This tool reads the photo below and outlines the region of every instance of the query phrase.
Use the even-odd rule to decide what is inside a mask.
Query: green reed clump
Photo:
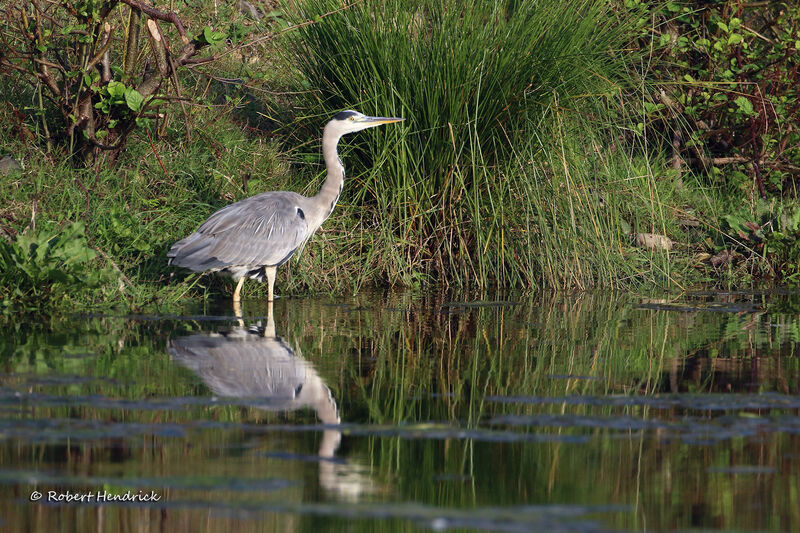
[[[534,0],[504,1],[466,5],[455,0],[397,0],[361,3],[318,19],[340,7],[337,2],[299,1],[299,18],[318,21],[301,28],[294,46],[294,61],[315,90],[308,105],[315,114],[326,116],[351,106],[369,114],[405,116],[403,125],[357,139],[364,166],[353,169],[360,186],[348,188],[353,202],[370,207],[376,221],[368,232],[379,237],[384,254],[366,255],[367,268],[379,270],[386,281],[413,284],[420,274],[458,285],[478,284],[580,286],[618,283],[620,278],[635,278],[637,266],[624,257],[611,258],[630,242],[624,238],[629,229],[614,209],[608,217],[592,191],[624,177],[604,175],[589,176],[593,165],[578,148],[609,144],[598,131],[610,125],[609,101],[621,106],[618,96],[629,85],[627,72],[640,55],[626,48],[633,38],[641,14],[600,0],[539,2]],[[578,123],[589,131],[556,127],[561,122]],[[580,175],[582,181],[570,189],[571,171]],[[634,165],[632,160],[620,152],[619,165]],[[654,205],[651,195],[640,207],[647,210]],[[644,188],[652,195],[650,182]]]
[[[542,283],[549,286],[584,289],[594,286],[626,286],[634,284],[681,286],[685,272],[676,268],[668,250],[642,248],[635,245],[635,234],[646,233],[669,236],[674,242],[684,240],[684,232],[677,223],[676,216],[686,194],[664,170],[664,159],[651,158],[640,148],[637,153],[620,153],[621,146],[614,147],[607,134],[595,131],[584,121],[564,118],[561,112],[556,112],[548,137],[533,135],[530,144],[520,150],[516,169],[507,169],[506,187],[514,199],[508,210],[511,214],[505,221],[506,230],[517,242],[512,268],[522,269],[527,265],[542,276]]]

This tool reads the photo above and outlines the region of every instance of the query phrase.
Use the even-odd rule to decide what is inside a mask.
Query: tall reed
[[[637,265],[621,254],[629,227],[618,201],[610,213],[597,190],[609,187],[609,199],[625,176],[609,175],[612,165],[635,165],[623,150],[604,169],[595,164],[592,147],[609,145],[603,129],[611,126],[609,103],[621,105],[619,95],[629,87],[628,68],[640,55],[626,48],[632,40],[640,13],[600,0],[567,1],[508,0],[467,5],[455,0],[388,0],[360,3],[323,17],[342,7],[337,1],[298,0],[298,17],[318,22],[301,27],[293,47],[294,61],[314,90],[308,104],[310,113],[327,117],[341,109],[353,107],[366,113],[407,117],[404,126],[354,140],[362,163],[348,172],[360,185],[348,188],[351,202],[367,207],[375,216],[365,223],[386,252],[365,256],[366,268],[381,269],[387,282],[411,284],[420,273],[454,285],[560,286],[617,285],[637,277]]]

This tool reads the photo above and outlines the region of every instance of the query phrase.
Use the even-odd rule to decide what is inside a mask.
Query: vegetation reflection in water
[[[420,527],[512,531],[678,530],[683,529],[800,531],[800,298],[796,295],[698,294],[672,299],[650,299],[594,294],[526,299],[512,296],[473,303],[405,295],[370,295],[340,304],[325,300],[278,300],[272,325],[264,309],[250,302],[246,326],[224,316],[84,317],[46,324],[8,324],[0,338],[0,527],[13,531],[236,530],[263,531],[351,529],[405,531]],[[156,493],[161,500],[147,503],[47,502],[47,493]],[[34,489],[45,495],[38,503],[29,501]]]

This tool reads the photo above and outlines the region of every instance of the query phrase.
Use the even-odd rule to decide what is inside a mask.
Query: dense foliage
[[[138,126],[150,126],[153,119],[163,117],[165,97],[181,99],[181,88],[176,69],[210,60],[196,57],[203,47],[219,45],[226,35],[207,26],[190,40],[179,17],[173,12],[160,10],[141,0],[78,0],[62,2],[34,0],[29,2],[0,5],[0,13],[10,26],[2,34],[0,60],[2,71],[14,77],[18,87],[30,86],[36,92],[36,105],[29,108],[41,122],[45,139],[48,144],[54,139],[68,140],[70,153],[86,158],[105,151],[115,154],[124,147],[131,132]],[[172,28],[180,47],[171,52],[166,28]]]
[[[654,46],[653,68],[648,73],[655,81],[652,92],[653,100],[646,104],[648,125],[657,134],[650,137],[662,141],[659,148],[672,153],[673,166],[678,169],[688,168],[718,190],[717,194],[724,204],[724,212],[717,225],[726,235],[711,248],[720,262],[757,258],[765,260],[747,267],[763,275],[782,280],[797,280],[800,257],[800,208],[797,201],[800,191],[800,5],[795,2],[745,2],[741,0],[716,0],[708,2],[667,2],[657,14],[658,30],[644,38]]]
[[[728,0],[699,3],[668,2],[659,18],[663,23],[656,39],[657,63],[652,73],[660,81],[656,98],[660,102],[651,109],[662,111],[660,126],[673,134],[679,157],[696,169],[707,173],[711,178],[751,196],[754,185],[759,196],[797,196],[800,191],[800,15],[800,5],[794,2],[747,3],[741,0]]]

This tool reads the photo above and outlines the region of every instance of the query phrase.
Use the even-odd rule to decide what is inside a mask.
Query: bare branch
[[[191,140],[191,127],[190,118],[187,111],[186,106],[181,93],[181,86],[177,77],[176,69],[171,57],[169,58],[171,70],[171,80],[175,89],[177,97],[179,98],[180,105],[185,118],[186,138],[187,143]]]
[[[162,77],[166,77],[170,71],[170,66],[167,60],[167,52],[163,37],[157,24],[154,20],[148,19],[146,22],[147,29],[150,37],[150,41],[151,45],[158,69]]]
[[[752,160],[741,156],[734,156],[730,157],[718,157],[710,159],[710,163],[715,166],[719,166],[724,165],[738,163],[745,163],[752,162]]]
[[[104,84],[111,80],[110,57],[111,36],[113,29],[108,22],[104,22],[104,33],[101,47],[102,49],[102,59],[101,63],[102,67],[102,72],[101,79]]]
[[[132,77],[134,68],[137,62],[138,48],[138,43],[140,24],[140,13],[131,7],[129,14],[126,45],[124,56],[124,73],[126,77]]]
[[[163,12],[145,3],[138,0],[120,0],[124,3],[128,5],[133,9],[139,10],[154,19],[161,20],[173,24],[179,33],[184,44],[188,44],[189,40],[187,36],[181,21],[175,12]]]
[[[162,79],[159,75],[153,74],[147,78],[135,88],[145,98],[152,95],[157,92],[160,86]]]
[[[35,63],[41,64],[57,69],[61,71],[67,71],[62,66],[40,58],[32,58]]]
[[[101,48],[95,56],[88,62],[84,72],[90,72],[96,65],[102,61],[109,61],[109,51],[112,44],[111,36],[116,28],[111,26],[107,23],[105,23],[105,33],[101,43]],[[110,64],[109,67],[108,80],[104,79],[103,81],[107,81],[110,80]]]
[[[269,41],[285,33],[319,22],[324,18],[350,8],[363,1],[364,0],[354,0],[354,1],[339,8],[325,13],[319,16],[314,19],[305,21],[301,23],[291,26],[285,28],[281,31],[260,37],[248,42],[245,42],[222,53],[219,57],[233,53],[245,48],[251,47],[263,42]]]
[[[41,59],[45,59],[43,52],[37,49],[36,41],[40,46],[44,45],[44,41],[41,23],[41,19],[40,15],[41,11],[37,1],[33,0],[35,16],[35,35],[30,43],[32,51],[36,50],[36,55]],[[39,71],[37,75],[42,82],[47,86],[51,93],[57,96],[61,96],[61,91],[57,84],[50,74],[47,64],[42,63],[38,63],[39,67]],[[22,10],[23,19],[28,18]]]

